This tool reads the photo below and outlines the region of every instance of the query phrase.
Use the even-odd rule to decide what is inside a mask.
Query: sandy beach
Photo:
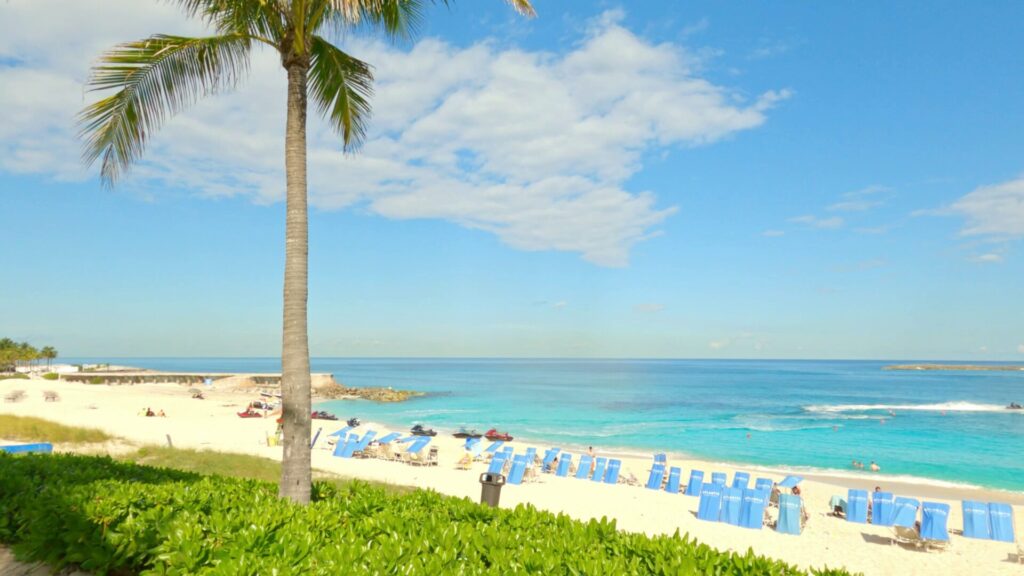
[[[948,551],[924,552],[891,545],[889,528],[853,523],[827,515],[830,496],[845,495],[848,488],[873,489],[876,485],[900,495],[945,502],[951,505],[950,530],[962,529],[961,501],[965,499],[1005,502],[1014,505],[1018,541],[1021,537],[1019,519],[1024,517],[1024,494],[903,480],[868,473],[826,474],[693,460],[669,454],[669,465],[682,467],[684,487],[691,469],[726,472],[730,479],[738,469],[778,481],[791,472],[806,478],[800,486],[810,518],[801,536],[780,535],[768,528],[757,531],[702,521],[696,518],[698,499],[621,484],[612,485],[542,474],[537,482],[505,487],[500,498],[503,508],[525,503],[581,519],[607,517],[616,519],[620,529],[653,534],[681,531],[717,548],[744,551],[751,547],[755,552],[805,567],[841,566],[865,574],[1022,574],[1013,544],[965,538],[954,532]],[[74,426],[97,428],[136,444],[166,445],[169,437],[176,447],[236,452],[280,459],[281,448],[267,446],[266,437],[276,428],[273,419],[242,419],[234,415],[255,398],[251,392],[208,390],[205,400],[192,400],[186,386],[159,384],[112,386],[43,381],[4,380],[0,382],[0,396],[14,390],[26,390],[26,397],[18,402],[0,402],[0,413],[41,417]],[[381,460],[345,459],[333,457],[323,439],[344,423],[314,420],[313,431],[322,428],[322,437],[313,453],[314,468],[350,477],[432,489],[442,493],[477,500],[480,494],[479,475],[486,467],[478,462],[467,472],[454,466],[463,453],[462,442],[441,431],[430,445],[439,447],[439,466],[419,467]],[[598,455],[623,458],[623,476],[631,473],[645,483],[651,460],[649,456],[614,454],[595,445]],[[530,446],[542,451],[551,446],[542,441],[512,442],[518,454]],[[366,421],[358,431],[402,431]],[[165,418],[139,416],[146,407],[167,413]],[[58,391],[60,402],[44,402],[43,390]],[[359,416],[355,411],[338,417]]]

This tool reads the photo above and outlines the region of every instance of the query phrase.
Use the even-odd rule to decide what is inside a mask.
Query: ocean
[[[851,461],[877,462],[885,474],[1024,492],[1024,412],[1004,409],[1012,400],[1024,404],[1024,372],[885,371],[883,367],[893,362],[863,361],[402,359],[313,358],[312,371],[332,373],[339,382],[356,387],[391,387],[425,392],[427,396],[396,404],[379,404],[366,401],[334,401],[319,403],[316,408],[335,412],[343,419],[353,416],[393,425],[399,430],[417,422],[444,432],[463,426],[484,430],[494,427],[524,439],[565,446],[592,446],[604,450],[669,451],[711,460],[853,472]],[[166,371],[279,372],[277,358],[133,358],[101,360]]]

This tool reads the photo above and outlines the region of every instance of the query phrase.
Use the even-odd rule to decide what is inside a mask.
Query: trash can
[[[482,487],[481,496],[481,504],[486,504],[492,507],[497,507],[499,503],[501,489],[505,482],[505,477],[501,474],[483,473],[480,477],[480,483]]]

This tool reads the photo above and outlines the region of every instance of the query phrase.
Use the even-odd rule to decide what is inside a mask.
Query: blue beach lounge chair
[[[606,468],[607,464],[607,457],[597,457],[595,468],[591,480],[597,482],[601,482],[603,481]]]
[[[743,488],[723,487],[722,492],[721,521],[730,524],[738,526],[741,524],[741,514],[743,495]]]
[[[755,490],[762,490],[770,492],[774,486],[774,482],[770,479],[764,478],[757,478],[755,484]]]
[[[746,489],[743,492],[740,514],[740,526],[747,528],[760,530],[763,526],[764,514],[769,498],[770,490]]]
[[[655,464],[661,463],[662,464],[667,464],[667,458],[666,454],[662,453],[659,453],[654,455],[653,459]]]
[[[743,472],[736,472],[734,478],[732,485],[733,488],[746,489],[748,486],[750,477],[749,473]]]
[[[669,473],[665,489],[668,492],[672,494],[678,494],[680,487],[680,483],[681,469],[678,467],[671,467]]]
[[[581,456],[580,461],[577,467],[575,478],[580,479],[589,479],[591,472],[591,465],[593,462],[593,457],[587,454]]]
[[[432,437],[418,437],[418,439],[411,444],[407,450],[407,454],[409,458],[408,463],[415,465],[427,465],[428,463],[426,458],[423,454],[423,448],[432,441]]]
[[[991,539],[991,530],[989,512],[989,507],[987,503],[966,500],[962,502],[963,518],[963,536],[971,538],[986,539]]]
[[[486,448],[485,452],[493,454],[500,448],[504,445],[504,441],[499,440],[492,443]]]
[[[510,484],[518,485],[522,483],[523,478],[528,460],[527,455],[518,455],[514,457],[507,482]]]
[[[550,466],[554,460],[558,455],[560,451],[560,448],[552,448],[547,450],[544,457],[542,461],[542,470],[546,470]]]
[[[892,521],[894,526],[913,528],[916,522],[917,514],[920,504],[918,500],[912,498],[896,497],[894,500],[894,511]]]
[[[792,494],[780,494],[779,499],[779,516],[776,528],[777,532],[797,535],[801,535],[801,525],[802,503],[800,497]]]
[[[893,493],[876,491],[872,493],[872,524],[882,526],[892,526],[895,510],[895,498]]]
[[[652,466],[646,488],[654,490],[661,490],[665,472],[665,464],[657,463]]]
[[[357,435],[353,434],[349,436],[349,440],[346,444],[340,455],[342,458],[351,458],[361,443],[361,439]],[[365,436],[370,436],[371,440],[376,433],[372,431],[368,431]]]
[[[330,437],[336,436],[340,438],[345,436],[352,428],[351,426],[346,426],[328,435]]]
[[[848,522],[867,523],[867,490],[862,490],[850,489],[848,492],[846,518]]]
[[[693,496],[699,496],[703,485],[703,478],[704,474],[703,471],[696,470],[692,470],[685,492],[686,495]]]
[[[527,463],[532,463],[535,461],[537,450],[535,447],[528,447],[525,454]]]
[[[376,437],[376,431],[370,430],[365,433],[363,437],[354,447],[353,454],[356,452],[360,452],[365,451],[371,441]]]
[[[1014,542],[1013,510],[1010,505],[1002,503],[989,503],[989,514],[991,538],[993,540],[1004,542]]]
[[[465,439],[464,448],[466,450],[471,450],[474,444],[480,443],[480,438],[474,438],[470,437]]]
[[[799,476],[791,476],[793,475],[785,477],[781,482],[778,483],[779,488],[792,488],[796,486],[801,482],[802,482],[803,478]]]
[[[722,501],[723,486],[713,483],[705,483],[702,486],[698,508],[698,519],[715,522],[719,521]]]
[[[401,433],[393,432],[378,439],[378,444],[387,444],[397,439],[401,436]]]
[[[503,470],[506,459],[506,453],[502,452],[497,452],[494,456],[491,461],[489,467],[487,471],[490,474],[501,474]]]
[[[725,486],[727,482],[727,476],[725,473],[717,472],[712,472],[712,478],[711,482],[721,486]]]
[[[556,476],[561,477],[567,477],[571,466],[572,458],[572,454],[568,453],[563,453],[559,460],[558,468],[556,472]]]
[[[30,444],[23,444],[4,446],[0,447],[0,452],[3,452],[11,454],[23,454],[32,453],[47,454],[52,453],[53,448],[52,443],[32,443]]]
[[[615,459],[611,459],[608,463],[607,470],[603,481],[608,484],[617,484],[621,466],[621,460]]]
[[[949,542],[949,535],[947,529],[947,523],[950,510],[949,505],[941,503],[929,502],[926,501],[922,503],[922,515],[920,536],[925,542],[925,544],[931,547],[942,547]]]
[[[356,444],[358,437],[355,433],[347,435],[341,436],[336,444],[333,452],[333,456],[338,457],[346,457],[343,455],[347,452],[349,443]]]

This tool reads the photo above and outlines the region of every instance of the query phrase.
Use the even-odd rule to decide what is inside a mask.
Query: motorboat
[[[425,428],[421,425],[418,424],[413,426],[410,430],[411,434],[417,436],[428,436],[432,437],[437,435],[436,431],[432,429]]]
[[[468,430],[464,427],[460,427],[458,431],[453,434],[454,437],[459,438],[482,438],[483,434],[474,429],[472,430]]]
[[[499,440],[504,441],[512,441],[513,437],[509,433],[505,432],[500,432],[493,428],[484,433],[484,437],[489,440],[495,441]]]

